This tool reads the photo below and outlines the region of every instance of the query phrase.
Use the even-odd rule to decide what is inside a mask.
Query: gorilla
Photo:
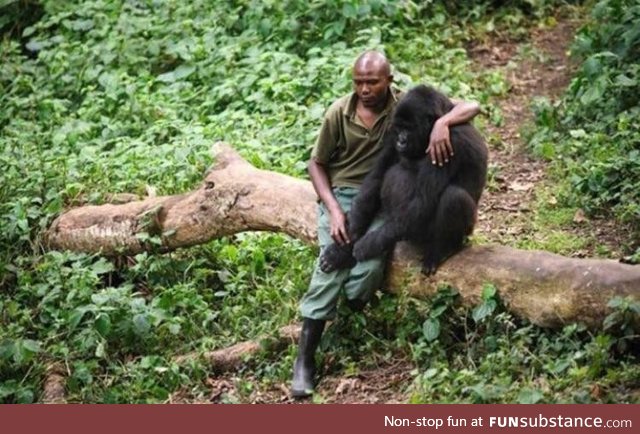
[[[470,123],[450,126],[450,139],[454,152],[453,158],[443,167],[434,166],[425,155],[431,132],[436,120],[452,109],[453,105],[447,97],[433,88],[420,85],[411,89],[399,102],[392,116],[391,123],[383,138],[384,146],[373,169],[365,178],[348,216],[348,228],[351,244],[341,246],[335,243],[328,246],[322,254],[320,265],[324,272],[353,267],[356,261],[361,261],[378,256],[392,248],[398,240],[407,240],[419,247],[423,254],[422,271],[428,275],[433,274],[442,262],[462,249],[467,236],[471,234],[477,217],[477,205],[486,182],[488,151],[484,140]],[[380,209],[384,212],[385,222],[379,229],[367,233],[368,227]]]

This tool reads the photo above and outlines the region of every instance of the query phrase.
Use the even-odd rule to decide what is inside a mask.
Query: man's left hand
[[[448,163],[449,159],[454,155],[453,149],[450,140],[450,134],[448,125],[440,120],[435,122],[431,133],[429,145],[426,151],[429,155],[429,157],[434,165],[443,166],[444,163]]]

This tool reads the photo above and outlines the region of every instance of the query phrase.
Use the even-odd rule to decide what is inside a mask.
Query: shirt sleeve
[[[326,164],[330,162],[331,158],[338,146],[340,139],[340,111],[332,107],[325,115],[324,120],[311,155],[312,159],[321,164]]]

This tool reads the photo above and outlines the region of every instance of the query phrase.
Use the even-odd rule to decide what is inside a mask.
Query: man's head
[[[353,67],[352,74],[354,89],[359,99],[365,107],[380,110],[386,105],[389,86],[393,80],[391,73],[389,62],[383,54],[377,51],[366,51],[357,58]]]

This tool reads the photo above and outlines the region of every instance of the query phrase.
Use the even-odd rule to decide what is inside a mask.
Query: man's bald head
[[[380,52],[371,50],[363,53],[357,58],[354,64],[352,72],[352,77],[355,91],[361,104],[365,107],[376,112],[382,111],[386,105],[389,95],[389,87],[393,80],[390,65],[386,57]]]
[[[361,71],[374,72],[387,77],[391,75],[391,70],[389,62],[384,54],[378,51],[370,50],[361,54],[356,60],[354,64],[354,71],[357,70]]]

